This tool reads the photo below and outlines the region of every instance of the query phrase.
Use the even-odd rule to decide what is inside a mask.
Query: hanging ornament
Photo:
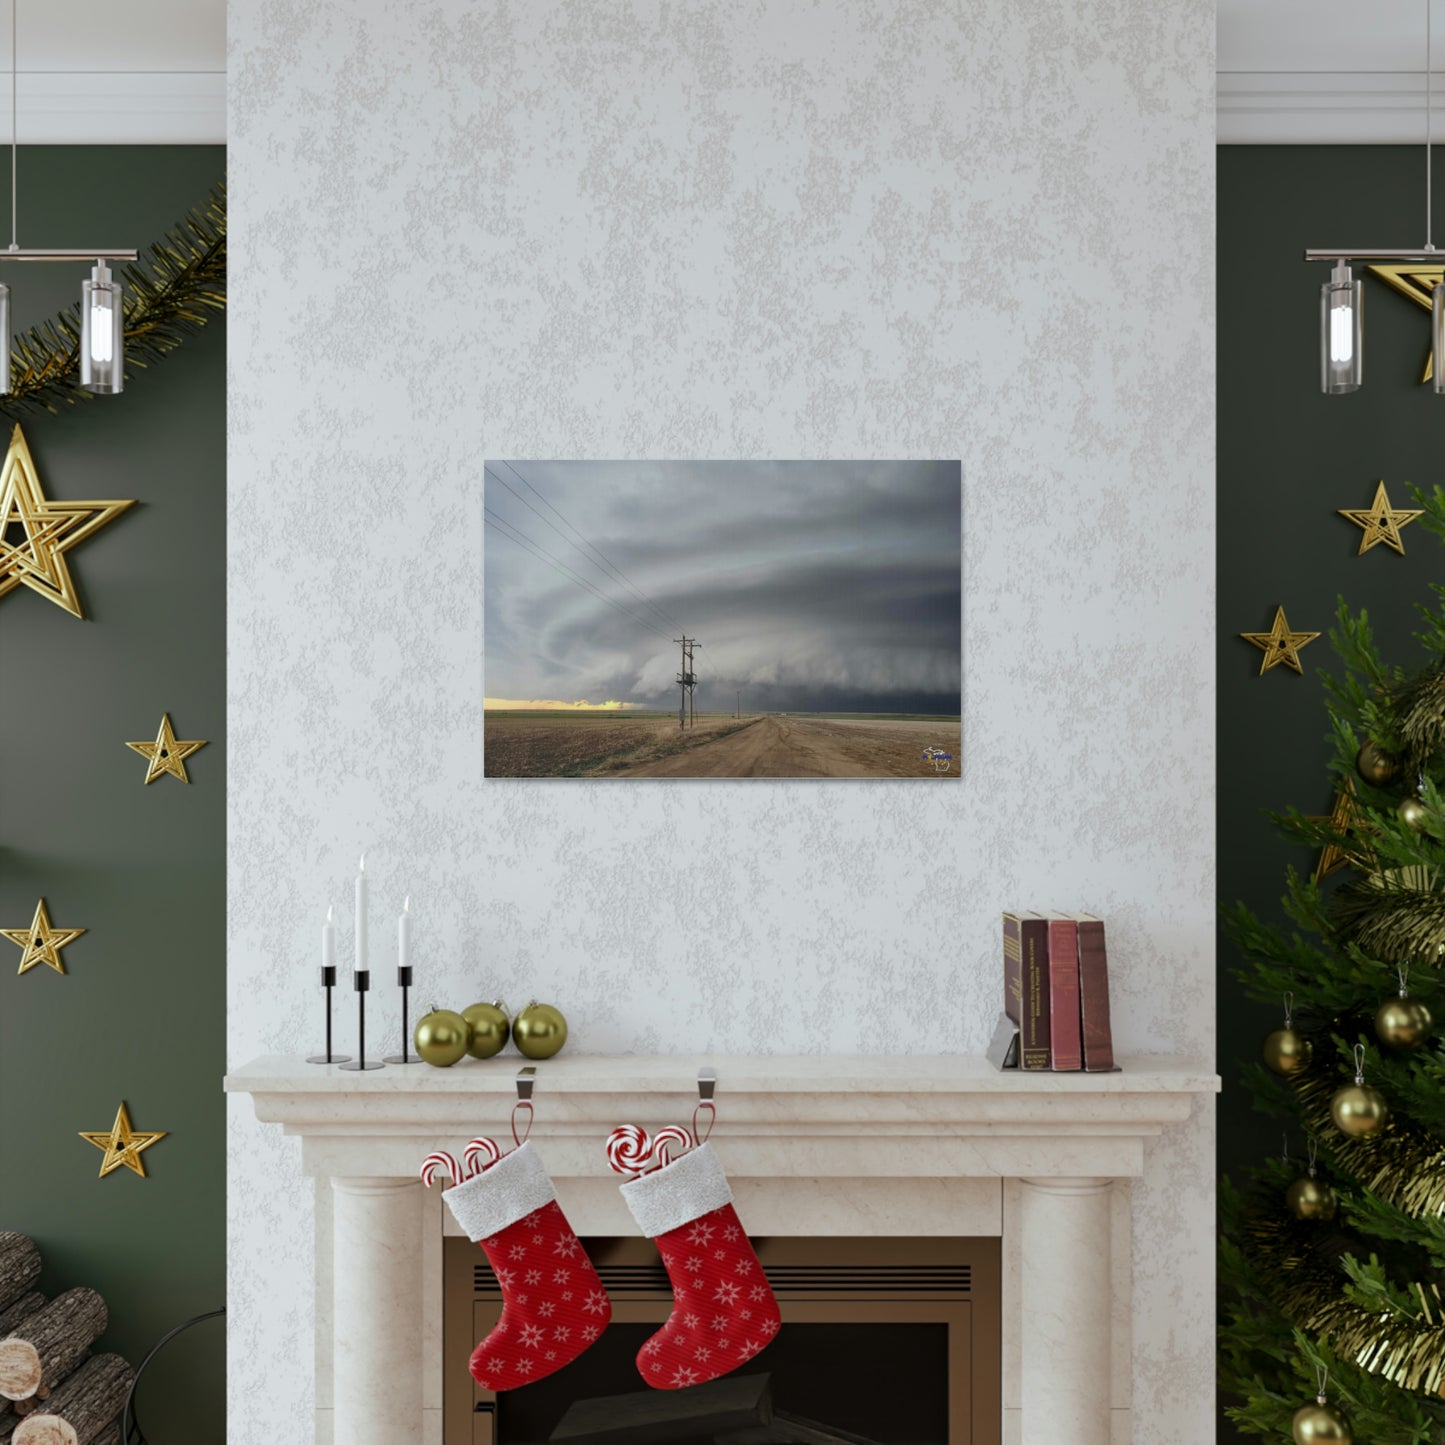
[[[1292,1022],[1293,991],[1284,995],[1284,1024],[1266,1037],[1263,1046],[1263,1059],[1267,1067],[1278,1074],[1288,1077],[1302,1072],[1307,1068],[1312,1058],[1313,1046],[1309,1039],[1294,1029]]]
[[[1426,1004],[1409,997],[1407,987],[1409,964],[1400,964],[1397,970],[1400,984],[1397,997],[1382,1002],[1375,1016],[1375,1028],[1377,1035],[1382,1042],[1399,1049],[1411,1050],[1419,1047],[1429,1035],[1433,1024],[1432,1016]]]
[[[1339,1410],[1328,1404],[1326,1390],[1328,1371],[1324,1366],[1317,1366],[1318,1390],[1316,1402],[1302,1407],[1295,1413],[1292,1423],[1292,1434],[1296,1445],[1353,1445],[1353,1437],[1346,1419]]]
[[[1380,787],[1387,786],[1399,775],[1399,760],[1383,750],[1368,738],[1358,751],[1355,766],[1361,778],[1368,783]]]
[[[1335,1216],[1337,1205],[1337,1198],[1334,1189],[1327,1181],[1319,1179],[1317,1173],[1317,1142],[1311,1138],[1308,1143],[1308,1169],[1306,1175],[1294,1181],[1286,1192],[1286,1204],[1295,1217],[1302,1220],[1329,1220]]]
[[[1407,796],[1400,801],[1397,809],[1399,817],[1411,829],[1417,833],[1426,833],[1432,815],[1429,809],[1418,797]]]
[[[1363,1068],[1365,1049],[1363,1045],[1356,1044],[1353,1051],[1356,1069],[1354,1083],[1337,1090],[1331,1100],[1331,1114],[1336,1127],[1343,1133],[1354,1138],[1369,1137],[1381,1131],[1388,1121],[1389,1111],[1384,1095],[1364,1083]]]

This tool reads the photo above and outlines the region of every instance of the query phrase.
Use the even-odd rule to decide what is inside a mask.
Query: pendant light
[[[81,284],[80,385],[98,395],[120,394],[124,386],[124,318],[122,286],[106,264],[111,261],[136,261],[138,252],[133,248],[21,248],[18,244],[18,0],[12,0],[11,72],[11,178],[12,236],[8,250],[0,250],[0,262],[94,262],[90,278]],[[0,284],[0,392],[8,394],[11,388],[11,334],[10,287]]]
[[[1334,263],[1330,278],[1321,288],[1320,370],[1322,391],[1329,395],[1345,394],[1360,389],[1363,366],[1363,283],[1352,276],[1351,261],[1378,263],[1432,263],[1443,259],[1432,243],[1432,174],[1431,165],[1433,134],[1432,56],[1432,0],[1425,0],[1426,38],[1424,75],[1426,119],[1425,161],[1426,179],[1426,240],[1422,250],[1358,249],[1352,251],[1307,249],[1303,255],[1307,262],[1323,261]],[[1445,285],[1437,282],[1432,291],[1432,342],[1434,349],[1434,392],[1445,396]]]

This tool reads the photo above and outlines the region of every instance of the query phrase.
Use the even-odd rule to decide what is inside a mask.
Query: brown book
[[[1077,1071],[1083,1067],[1081,1035],[1079,940],[1079,926],[1076,917],[1054,912],[1047,915],[1051,1066],[1054,1071]]]
[[[1106,1072],[1114,1068],[1104,921],[1091,914],[1074,915],[1078,925],[1079,966],[1083,1065],[1085,1071]]]
[[[1005,970],[1005,1012],[1020,1028],[1019,1067],[1026,1070],[1048,1070],[1051,1066],[1047,920],[1037,913],[1021,911],[1003,914]]]

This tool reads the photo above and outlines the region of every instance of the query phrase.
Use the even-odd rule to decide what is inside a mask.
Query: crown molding
[[[226,140],[226,77],[224,72],[21,72],[18,85],[17,132],[20,145],[83,144],[224,144]],[[0,76],[0,144],[9,144],[10,75]]]
[[[1424,78],[1419,71],[1323,72],[1220,71],[1217,77],[1217,140],[1222,144],[1423,144],[1426,138]],[[1435,97],[1435,139],[1445,141],[1445,84],[1435,83],[1442,93]]]

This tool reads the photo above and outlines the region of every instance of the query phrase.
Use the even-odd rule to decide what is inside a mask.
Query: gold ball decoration
[[[1373,741],[1366,740],[1358,752],[1355,765],[1360,777],[1369,784],[1382,787],[1386,786],[1398,776],[1400,767],[1398,759],[1380,749]]]
[[[1295,1217],[1302,1220],[1331,1220],[1336,1213],[1337,1199],[1334,1189],[1329,1183],[1312,1175],[1307,1175],[1293,1182],[1286,1192],[1286,1204]]]
[[[463,1010],[461,1016],[470,1028],[470,1039],[467,1051],[473,1058],[486,1059],[499,1053],[505,1047],[510,1035],[511,1027],[503,1002],[498,1000],[490,1003],[482,1002],[476,1003]]]
[[[1340,1088],[1331,1098],[1331,1115],[1336,1126],[1342,1133],[1355,1138],[1369,1137],[1383,1129],[1388,1120],[1389,1110],[1383,1095],[1377,1090],[1365,1084],[1353,1083]]]
[[[1431,816],[1430,811],[1421,800],[1413,796],[1407,796],[1400,801],[1397,809],[1399,817],[1410,828],[1418,833],[1426,832]]]
[[[470,1042],[471,1030],[466,1019],[462,1015],[450,1010],[434,1008],[417,1023],[414,1032],[414,1042],[417,1054],[426,1062],[437,1067],[449,1067],[465,1056]]]
[[[1352,1445],[1353,1438],[1344,1416],[1334,1406],[1312,1402],[1298,1409],[1293,1418],[1292,1427],[1293,1438],[1297,1445],[1324,1445],[1327,1441],[1332,1445]]]
[[[532,1000],[517,1016],[512,1025],[512,1035],[520,1052],[528,1058],[539,1060],[551,1058],[561,1050],[567,1039],[568,1027],[565,1019],[559,1010],[552,1006]]]
[[[1264,1041],[1262,1053],[1266,1066],[1279,1075],[1286,1077],[1303,1072],[1309,1066],[1313,1053],[1313,1046],[1309,1039],[1292,1027],[1287,1026],[1275,1030],[1268,1035]]]
[[[1399,1049],[1412,1050],[1419,1047],[1429,1036],[1434,1021],[1427,1006],[1415,998],[1404,996],[1390,998],[1381,1004],[1375,1016],[1375,1032],[1382,1042]]]

